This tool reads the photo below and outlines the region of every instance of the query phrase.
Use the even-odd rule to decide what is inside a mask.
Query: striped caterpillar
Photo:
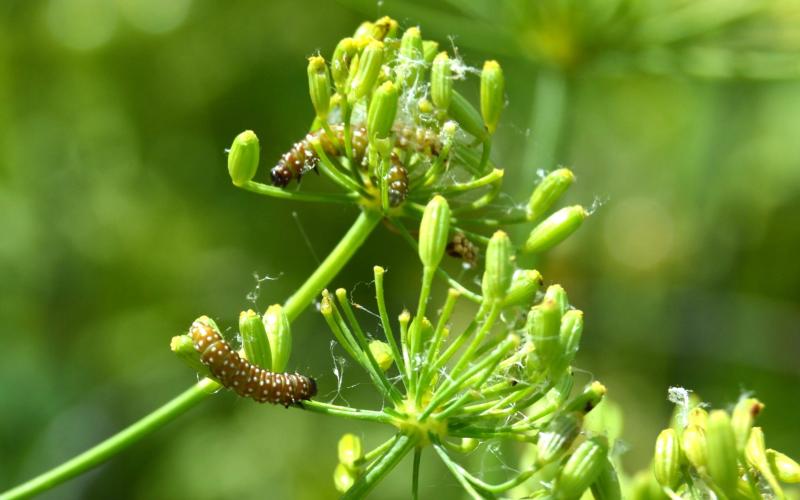
[[[294,144],[290,150],[283,155],[271,172],[271,181],[274,186],[285,187],[294,179],[299,180],[306,171],[317,169],[320,161],[310,142],[319,138],[321,148],[328,156],[344,156],[344,126],[335,124],[331,128],[335,141],[321,129],[307,134],[304,139]],[[428,128],[403,126],[394,128],[395,146],[400,149],[414,151],[434,156],[440,153],[441,143],[436,133]],[[363,127],[352,127],[352,138],[353,161],[359,165],[364,165],[368,142],[367,130]],[[390,169],[390,182],[405,176],[405,188],[399,189],[396,198],[400,204],[405,198],[403,191],[407,190],[407,172],[398,155],[392,154],[393,173]],[[404,175],[399,172],[400,168],[405,171]]]
[[[248,397],[260,403],[268,402],[274,404],[280,404],[286,407],[311,398],[317,391],[315,379],[295,373],[275,373],[261,368],[244,359],[230,347],[220,334],[206,324],[197,321],[192,324],[189,333],[196,349],[201,355],[201,362],[208,367],[216,379],[225,387],[233,390],[242,397]]]

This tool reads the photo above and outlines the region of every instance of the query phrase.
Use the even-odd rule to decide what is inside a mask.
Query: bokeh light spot
[[[91,50],[101,47],[109,41],[116,30],[118,17],[116,8],[113,3],[105,0],[50,0],[45,10],[45,22],[53,37],[60,43],[69,48],[77,50]]]

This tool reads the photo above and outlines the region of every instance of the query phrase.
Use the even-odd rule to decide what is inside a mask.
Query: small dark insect
[[[271,180],[273,185],[279,187],[285,187],[294,179],[299,180],[306,172],[317,169],[320,161],[310,142],[319,137],[321,147],[326,154],[332,157],[344,156],[344,127],[340,125],[334,125],[330,127],[334,136],[334,140],[321,129],[307,134],[304,139],[294,144],[288,152],[284,153],[276,165],[271,171]],[[441,143],[435,131],[420,127],[396,127],[394,130],[395,146],[401,149],[411,150],[433,156],[438,155],[441,149]],[[366,128],[357,126],[352,128],[352,143],[354,162],[359,165],[363,165],[368,144],[368,138]]]
[[[201,355],[201,360],[222,385],[233,390],[242,397],[248,397],[260,403],[268,402],[274,404],[280,404],[286,407],[311,398],[317,393],[316,380],[296,373],[274,373],[256,366],[239,356],[214,328],[200,322],[193,322],[189,332],[195,348]]]
[[[408,171],[400,164],[398,159],[389,170],[386,175],[386,178],[388,182],[388,189],[389,203],[391,207],[395,207],[401,204],[406,198],[408,194]]]
[[[453,236],[451,240],[447,245],[446,250],[447,254],[452,257],[459,258],[468,264],[473,265],[477,262],[479,248],[473,243],[461,232],[456,232]]]

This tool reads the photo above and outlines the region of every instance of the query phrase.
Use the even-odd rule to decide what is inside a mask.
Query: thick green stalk
[[[0,499],[5,500],[27,497],[49,489],[105,461],[187,411],[219,388],[219,384],[210,379],[205,378],[180,395],[122,431],[83,453],[64,463],[0,495]],[[318,268],[297,291],[285,302],[284,309],[290,323],[304,310],[350,259],[381,219],[381,214],[374,211],[363,211],[339,243]]]
[[[561,158],[558,158],[558,150],[565,120],[568,94],[568,85],[567,76],[561,71],[554,69],[541,69],[536,80],[534,107],[532,112],[530,130],[533,139],[528,141],[523,156],[524,172],[528,173],[528,178],[521,179],[521,186],[533,186],[535,182],[535,176],[538,169],[553,169]]]
[[[363,243],[382,218],[378,211],[364,210],[342,239],[312,275],[306,281],[284,304],[284,310],[290,322],[294,320],[321,292],[352,257],[356,251]]]
[[[211,379],[204,378],[165,405],[138,421],[121,432],[54,468],[0,495],[0,499],[7,500],[30,497],[47,490],[98,465],[144,437],[168,423],[194,406],[219,389],[219,384]]]

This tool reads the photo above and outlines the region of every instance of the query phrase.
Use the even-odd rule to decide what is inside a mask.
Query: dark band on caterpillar
[[[446,253],[452,257],[461,259],[468,264],[473,265],[477,262],[479,248],[461,232],[456,232],[446,246]]]
[[[344,129],[342,125],[334,125],[330,127],[334,136],[334,140],[321,129],[307,134],[304,139],[294,144],[290,150],[283,155],[271,172],[271,180],[273,185],[279,187],[285,187],[294,179],[299,180],[306,172],[317,169],[320,161],[311,143],[314,139],[319,138],[320,144],[324,152],[329,156],[335,157],[344,155]],[[434,156],[438,155],[441,149],[441,143],[436,133],[430,129],[419,127],[395,127],[394,132],[395,146],[401,149],[408,149]],[[367,133],[365,127],[352,127],[352,139],[353,159],[359,166],[364,164],[368,140]]]
[[[217,331],[204,323],[197,321],[192,324],[189,333],[196,349],[201,355],[201,361],[208,367],[215,378],[225,387],[231,389],[241,396],[250,398],[260,403],[268,402],[274,404],[280,404],[286,407],[309,399],[315,395],[317,391],[315,379],[295,373],[275,373],[256,366],[243,358],[233,350]]]
[[[394,207],[399,206],[406,198],[408,194],[408,171],[400,164],[398,159],[389,170],[386,175],[388,187],[389,206]],[[395,159],[396,155],[392,155],[392,159]]]

